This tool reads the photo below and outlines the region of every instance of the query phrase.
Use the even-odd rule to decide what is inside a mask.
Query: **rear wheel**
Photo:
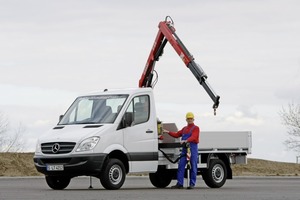
[[[66,188],[69,184],[71,179],[70,177],[58,176],[46,176],[45,178],[47,183],[49,187],[55,190],[61,190]]]
[[[168,170],[160,168],[158,168],[157,172],[153,173],[150,173],[149,176],[151,182],[155,187],[160,188],[164,188],[168,186],[172,180],[172,173]]]
[[[225,183],[227,178],[227,170],[225,165],[223,161],[219,159],[214,159],[210,161],[209,168],[204,171],[202,175],[204,182],[205,180],[206,185],[212,188],[218,188],[222,187]]]
[[[109,159],[107,163],[101,173],[100,180],[104,188],[111,190],[115,190],[120,188],[123,184],[124,183],[126,174],[124,165],[120,160],[116,159]]]

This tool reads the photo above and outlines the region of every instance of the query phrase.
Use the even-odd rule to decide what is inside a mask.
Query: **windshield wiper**
[[[98,122],[71,122],[73,123],[69,123],[57,124],[60,125],[75,125],[88,124],[101,124]]]
[[[77,123],[72,123],[75,124],[101,124],[98,122],[75,122]]]

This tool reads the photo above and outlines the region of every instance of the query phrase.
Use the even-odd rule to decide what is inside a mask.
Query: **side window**
[[[134,124],[138,124],[143,123],[148,121],[150,113],[149,114],[150,107],[149,100],[149,96],[147,95],[142,95],[144,96],[139,96],[134,98],[133,101],[133,106],[134,120]]]
[[[149,96],[147,95],[141,95],[143,96],[138,96],[133,99],[130,104],[125,113],[127,119],[132,119],[127,122],[131,124],[129,125],[134,125],[143,123],[148,121],[150,114],[150,107]]]

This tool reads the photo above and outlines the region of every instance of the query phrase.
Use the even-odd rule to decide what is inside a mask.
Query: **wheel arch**
[[[210,161],[210,160],[215,159],[219,159],[223,161],[226,167],[227,171],[227,177],[225,178],[229,179],[232,179],[232,171],[230,163],[229,154],[223,153],[209,153],[211,154],[207,154],[207,168],[209,167]]]
[[[115,150],[111,152],[110,152],[106,158],[106,161],[112,158],[119,159],[124,165],[126,173],[130,172],[129,171],[129,164],[128,159],[125,153],[120,150]]]
[[[129,171],[129,163],[128,159],[126,155],[127,151],[122,145],[118,144],[113,144],[105,148],[104,153],[108,154],[107,155],[105,161],[106,162],[111,158],[115,158],[121,160],[119,161],[123,162],[123,163],[127,174]]]

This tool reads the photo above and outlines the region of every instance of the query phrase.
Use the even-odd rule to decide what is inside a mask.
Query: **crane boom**
[[[139,81],[139,87],[152,87],[152,82],[154,69],[156,61],[158,61],[163,52],[163,50],[167,42],[169,42],[177,53],[184,63],[190,70],[198,81],[203,87],[210,97],[214,103],[213,106],[214,114],[219,105],[219,101],[220,97],[216,94],[206,80],[207,76],[199,64],[194,61],[194,58],[177,35],[175,32],[174,24],[171,18],[168,15],[165,20],[159,23],[158,27],[159,29],[155,41],[151,50],[146,64],[143,72]],[[169,17],[171,21],[167,21]]]

